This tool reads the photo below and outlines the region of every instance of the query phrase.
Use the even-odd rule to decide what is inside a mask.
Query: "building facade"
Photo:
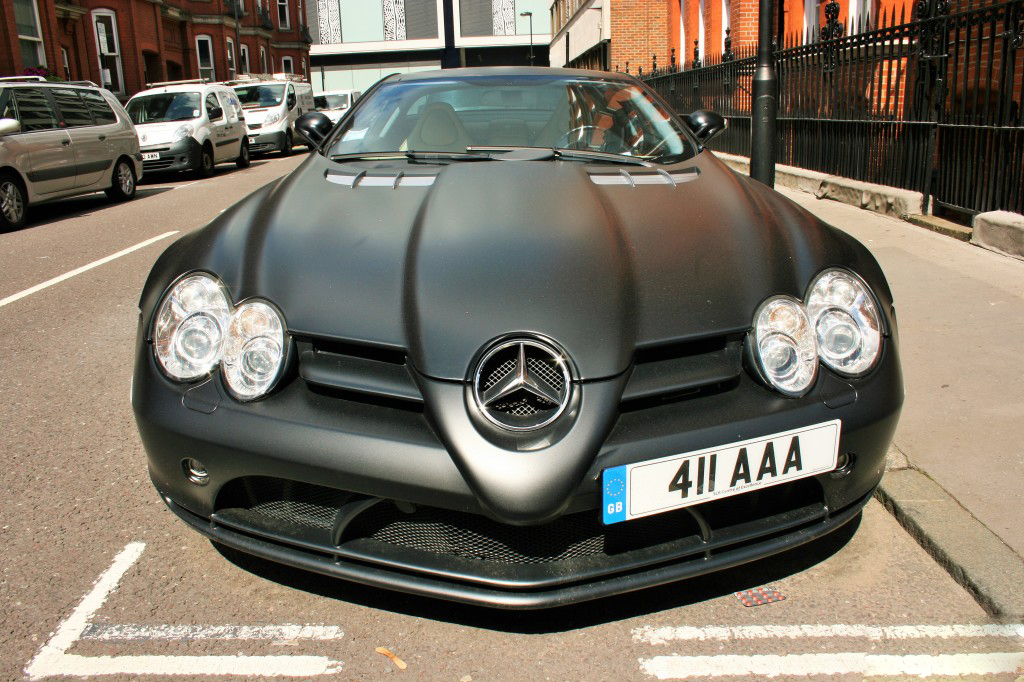
[[[549,0],[307,0],[306,12],[313,36],[311,81],[316,91],[343,89],[365,90],[379,79],[392,73],[449,67],[530,64],[547,67],[550,36],[548,14]]]
[[[64,80],[90,80],[103,85],[124,99],[153,82],[197,78],[225,81],[241,73],[287,72],[308,75],[310,38],[302,0],[4,0],[13,4],[13,11],[3,12],[4,33],[12,38],[0,44],[0,75],[21,75],[27,69],[41,66]]]
[[[626,71],[634,74],[674,66],[679,69],[688,69],[711,58],[718,58],[725,52],[727,37],[732,50],[751,48],[757,44],[758,18],[758,0],[549,0],[549,14],[552,28],[551,65]],[[826,23],[825,8],[828,0],[774,0],[773,34],[778,44],[811,42],[817,39],[821,26]],[[883,15],[903,14],[910,20],[912,0],[838,0],[839,22],[847,33],[862,30]]]

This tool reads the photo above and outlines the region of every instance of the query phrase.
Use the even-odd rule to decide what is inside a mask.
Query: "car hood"
[[[263,124],[268,115],[272,111],[276,111],[277,107],[272,108],[258,108],[244,109],[243,114],[247,125],[259,124]]]
[[[801,299],[811,278],[827,264],[852,267],[873,286],[886,286],[875,261],[856,241],[831,228],[777,194],[732,172],[708,152],[684,163],[659,169],[566,161],[477,161],[438,165],[395,162],[336,163],[314,154],[295,172],[236,205],[208,227],[187,237],[167,251],[155,268],[141,309],[151,312],[164,288],[185,271],[204,268],[222,277],[235,301],[258,295],[272,300],[283,312],[291,333],[405,350],[418,373],[437,379],[466,380],[480,351],[499,338],[521,332],[545,337],[565,350],[577,379],[588,380],[618,376],[628,368],[637,349],[747,330],[758,305],[770,294],[788,294]]]
[[[165,145],[172,143],[174,134],[182,125],[191,125],[194,127],[194,121],[172,121],[174,122],[154,123],[134,125],[141,145],[142,146],[151,146],[161,144]]]

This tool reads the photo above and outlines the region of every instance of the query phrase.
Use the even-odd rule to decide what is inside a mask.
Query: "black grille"
[[[246,477],[233,481],[225,487],[218,499],[218,508],[241,508],[272,521],[278,521],[321,530],[330,530],[333,526],[339,508],[353,497],[348,492],[305,483],[266,477]]]

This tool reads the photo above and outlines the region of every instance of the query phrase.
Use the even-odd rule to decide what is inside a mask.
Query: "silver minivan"
[[[0,78],[0,230],[16,229],[25,223],[28,206],[55,199],[104,190],[111,199],[121,201],[135,197],[137,182],[143,172],[141,156],[135,130],[126,112],[110,92],[90,82],[63,83],[46,81],[35,77]]]

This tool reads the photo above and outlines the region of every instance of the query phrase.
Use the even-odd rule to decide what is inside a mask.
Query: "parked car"
[[[742,564],[816,539],[855,519],[877,486],[904,398],[892,295],[877,262],[862,245],[765,186],[732,172],[703,145],[725,126],[722,118],[706,111],[681,119],[648,87],[625,74],[543,68],[481,68],[393,75],[366,93],[338,127],[318,112],[305,115],[297,126],[319,149],[287,177],[255,192],[203,229],[181,238],[158,259],[142,292],[133,384],[133,407],[155,487],[166,504],[186,523],[221,544],[286,564],[380,588],[505,608],[549,607],[617,594]]]
[[[135,197],[137,181],[143,174],[138,142],[130,119],[115,97],[108,91],[91,82],[52,83],[36,77],[0,78],[0,228],[7,230],[20,227],[25,223],[28,207],[45,201],[104,190],[115,202]]]
[[[194,171],[198,177],[209,177],[218,163],[233,162],[241,169],[250,165],[250,149],[241,106],[233,89],[224,85],[200,80],[155,83],[133,96],[125,106],[138,132],[145,172]]]
[[[295,141],[294,125],[297,118],[304,113],[315,111],[315,106],[311,85],[290,74],[277,74],[273,77],[254,77],[231,82],[244,110],[249,144],[252,153],[279,152],[285,156],[291,154]]]
[[[323,92],[314,96],[315,109],[325,114],[332,122],[336,124],[358,98],[361,94],[361,91],[349,90],[333,90]]]

